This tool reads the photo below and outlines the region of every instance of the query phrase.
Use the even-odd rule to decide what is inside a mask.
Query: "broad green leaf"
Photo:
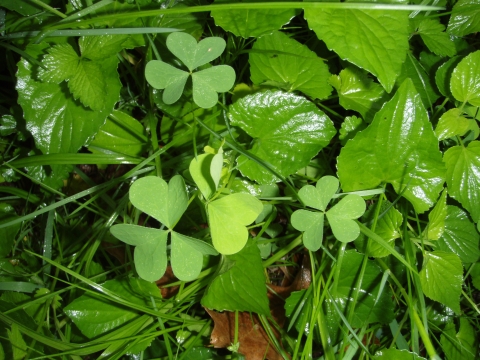
[[[476,106],[480,106],[480,50],[470,54],[460,61],[453,71],[450,84],[451,91],[456,100],[464,103],[468,102],[472,105]]]
[[[42,63],[46,68],[39,68],[38,73],[39,78],[43,81],[58,84],[61,82],[74,76],[80,59],[78,55],[73,48],[73,47],[66,43],[62,44],[58,44],[51,47],[47,50],[47,55],[43,56]]]
[[[109,117],[107,118],[106,123],[102,126],[89,146],[89,150],[95,153],[109,153],[113,152],[137,157],[146,151],[149,143],[149,141],[146,135],[144,126],[136,119],[124,112],[117,110],[113,110]]]
[[[216,25],[222,27],[223,29],[243,38],[254,37],[259,37],[263,35],[268,34],[280,29],[283,25],[287,24],[297,13],[296,9],[268,9],[262,10],[247,9],[243,10],[215,10],[211,11],[211,15],[214,19]],[[222,0],[216,0],[213,4],[234,3],[242,3],[238,0],[232,1]],[[250,2],[257,2],[255,1],[247,1]]]
[[[148,62],[145,68],[145,78],[151,86],[157,89],[164,89],[162,100],[167,104],[173,104],[180,98],[182,94],[189,75],[189,73],[185,72],[159,60],[153,60]]]
[[[198,67],[203,65],[212,61],[221,55],[226,48],[226,41],[219,37],[209,37],[204,39],[197,43],[197,40],[189,34],[181,32],[174,32],[168,36],[166,44],[169,50],[186,65],[190,72],[191,72]]]
[[[101,110],[107,95],[107,91],[106,80],[104,76],[103,69],[100,62],[84,60],[79,60],[74,76],[69,79],[68,84],[69,88],[75,99],[79,99],[84,105],[96,110]]]
[[[439,91],[443,96],[451,98],[453,101],[453,96],[450,89],[450,82],[453,71],[456,67],[458,63],[462,60],[462,56],[454,56],[441,65],[437,70],[435,74],[435,82]]]
[[[475,330],[466,317],[459,317],[460,325],[459,332],[456,334],[455,324],[451,323],[446,326],[440,338],[441,345],[447,360],[473,360],[478,358],[478,335]]]
[[[449,138],[459,135],[459,136],[463,136],[469,130],[470,126],[470,121],[466,118],[462,116],[463,114],[462,110],[456,108],[452,108],[443,114],[440,118],[436,128],[435,133],[439,140],[443,140]]]
[[[458,256],[452,253],[441,251],[435,251],[433,252],[425,252],[424,264],[422,269],[419,274],[420,280],[424,294],[431,299],[439,302],[449,307],[458,314],[460,313],[460,302],[461,288],[463,281],[463,266]]]
[[[328,145],[336,132],[331,120],[311,102],[300,96],[280,91],[269,91],[245,96],[230,106],[230,117],[232,125],[238,126],[254,139],[250,152],[272,165],[282,176],[287,176],[308,165],[310,160],[324,147]],[[237,160],[238,166],[242,174],[262,184],[270,184],[279,180],[262,166],[242,155]]]
[[[125,48],[131,48],[143,46],[143,41],[136,43],[137,38],[132,35],[123,34],[121,35],[113,35],[91,36],[81,37],[79,41],[79,47],[83,57],[92,60],[101,60],[109,57],[114,56]],[[142,40],[144,39],[140,36]]]
[[[110,113],[118,99],[121,85],[118,78],[117,67],[118,58],[111,57],[101,61],[101,67],[106,86],[106,96],[101,110],[95,111],[85,107],[75,100],[68,89],[67,84],[63,82],[59,84],[41,82],[36,80],[37,67],[32,65],[27,60],[23,59],[18,63],[17,84],[16,88],[19,94],[19,103],[23,109],[27,128],[33,135],[36,145],[44,154],[76,152],[80,147],[88,143],[104,123],[106,118]],[[43,43],[38,45],[29,45],[26,50],[28,54],[40,61],[43,51],[50,45]]]
[[[174,273],[177,278],[183,281],[190,281],[197,278],[201,271],[203,263],[203,254],[191,246],[192,241],[187,237],[172,231],[171,236],[171,265]]]
[[[243,193],[235,193],[211,202],[207,204],[208,217],[211,233],[213,245],[218,252],[224,255],[230,255],[238,252],[246,245],[248,238],[248,232],[245,226],[252,223],[258,216],[261,212],[263,208],[261,201],[251,195]]]
[[[341,242],[349,242],[355,240],[361,232],[356,222],[351,219],[358,219],[364,213],[366,208],[365,201],[359,195],[353,194],[349,194],[343,198],[334,206],[325,213],[328,220],[334,236]]]
[[[12,251],[12,247],[15,241],[15,237],[17,233],[21,226],[21,223],[13,225],[0,229],[0,258],[4,258]],[[3,223],[8,222],[17,218],[15,210],[12,206],[6,203],[0,203],[0,224]]]
[[[343,9],[315,9],[311,8],[304,11],[309,27],[315,32],[319,39],[324,41],[329,49],[333,50],[342,58],[370,72],[376,76],[388,93],[392,90],[409,48],[408,39],[408,13],[399,11],[386,11]]]
[[[451,57],[456,54],[456,50],[454,42],[450,38],[448,34],[445,31],[444,33],[445,27],[438,19],[424,18],[420,23],[418,27],[418,32],[425,44],[431,52],[441,56],[446,56]]]
[[[283,90],[290,91],[298,90],[313,98],[323,99],[329,96],[332,90],[328,82],[330,74],[328,67],[323,60],[305,46],[281,32],[277,31],[271,34],[263,36],[256,41],[249,56],[251,79],[254,84],[263,84],[278,83]]]
[[[234,264],[212,280],[201,301],[202,305],[210,309],[214,309],[220,311],[248,311],[266,315],[270,314],[263,266],[259,251],[255,241],[249,241],[241,251],[233,255],[228,255],[221,261],[227,261]]]
[[[7,330],[8,338],[11,344],[12,348],[13,360],[20,360],[24,359],[27,354],[27,346],[19,329],[17,324],[13,323],[11,326],[11,330]]]
[[[216,191],[217,187],[211,173],[212,164],[216,155],[210,154],[200,154],[190,162],[189,168],[190,174],[195,182],[198,188],[204,197],[205,199],[209,199]]]
[[[376,352],[374,357],[372,358],[375,360],[426,360],[425,358],[418,355],[414,352],[411,352],[407,350],[400,350],[393,348],[389,348],[391,349],[380,350]]]
[[[63,309],[64,311],[86,337],[90,339],[100,335],[102,335],[131,321],[139,316],[138,312],[129,308],[104,299],[93,294],[86,293],[76,299]],[[158,300],[160,297],[160,292],[156,285],[144,281],[140,279],[130,278],[131,279],[113,280],[109,280],[101,285],[132,304],[150,307],[152,306],[150,298],[152,296]]]
[[[234,84],[236,75],[232,67],[225,65],[219,65],[193,73],[192,75],[193,91],[193,101],[199,106],[203,108],[210,108],[216,105],[218,98],[218,93],[226,92],[232,88]]]
[[[314,208],[323,211],[325,211],[328,204],[338,190],[339,186],[339,182],[338,179],[332,176],[324,176],[317,181],[316,186],[308,185],[304,186],[299,190],[298,195],[299,197],[306,206]]]
[[[369,127],[359,133],[343,147],[338,158],[338,175],[344,191],[353,191],[373,188],[384,182],[391,183],[397,193],[400,193],[412,203],[417,212],[424,212],[434,204],[443,186],[445,175],[445,167],[441,160],[441,154],[438,148],[438,143],[419,95],[415,89],[411,80],[406,80],[398,90],[394,97],[378,112]]]
[[[386,99],[387,95],[383,87],[368,77],[366,72],[353,66],[349,66],[342,70],[339,75],[333,75],[330,79],[330,84],[335,87],[339,96],[339,102],[345,109],[357,111],[370,123],[375,114],[381,107]]]
[[[166,254],[168,232],[166,231],[134,225],[119,224],[111,227],[110,230],[113,235],[127,244],[136,246],[134,252],[134,257],[135,267],[139,276],[144,280],[152,282],[161,278],[165,273],[167,265],[167,252]]]
[[[188,205],[188,197],[184,181],[180,174],[171,178],[168,185],[164,180],[155,176],[147,176],[139,179],[134,182],[130,189],[130,200],[134,206],[153,217],[172,230],[173,228],[185,211]]]
[[[480,254],[480,235],[476,231],[475,226],[471,221],[465,211],[455,206],[447,206],[447,214],[445,220],[445,228],[443,233],[437,244],[440,250],[448,252],[452,252],[458,256],[463,263],[472,263],[479,260]]]
[[[480,141],[472,141],[467,147],[463,146],[455,146],[448,149],[444,155],[444,159],[447,169],[447,179],[448,191],[450,195],[462,204],[465,209],[467,209],[475,222],[480,221],[480,156]]]
[[[452,10],[452,14],[449,20],[447,31],[456,36],[461,37],[473,33],[480,31],[480,0],[460,0],[455,3]]]
[[[294,212],[291,217],[291,223],[294,228],[300,231],[303,231],[303,242],[305,247],[311,251],[317,251],[320,247],[322,243],[323,239],[324,216],[324,212],[314,212],[301,209]]]
[[[348,140],[353,139],[358,132],[366,128],[368,124],[361,119],[354,116],[347,116],[342,123],[341,128],[339,131],[339,139],[341,143],[344,147]]]
[[[446,188],[442,193],[435,206],[429,214],[428,216],[429,222],[427,228],[427,240],[438,240],[442,235],[444,231],[445,227],[445,220],[447,215],[447,211],[446,198],[447,193]]]

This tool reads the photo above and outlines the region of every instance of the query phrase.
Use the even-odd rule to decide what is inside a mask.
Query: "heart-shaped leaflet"
[[[327,210],[326,215],[333,233],[338,240],[342,242],[349,242],[355,240],[360,233],[359,225],[352,219],[356,219],[363,215],[366,209],[365,201],[359,195],[353,194],[349,194],[328,211]]]

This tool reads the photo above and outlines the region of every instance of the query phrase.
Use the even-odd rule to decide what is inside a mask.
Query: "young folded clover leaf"
[[[248,238],[248,231],[246,226],[252,223],[258,216],[261,212],[263,208],[262,202],[250,194],[244,193],[236,193],[227,195],[216,200],[212,199],[216,192],[221,178],[223,163],[223,151],[221,147],[216,154],[208,153],[200,155],[193,159],[190,164],[189,170],[192,177],[206,201],[206,208],[208,216],[208,221],[212,239],[213,245],[218,252],[225,255],[230,255],[239,252],[246,245]]]
[[[167,47],[175,56],[181,60],[188,69],[188,72],[177,68],[159,60],[153,60],[148,63],[145,70],[146,79],[151,86],[158,89],[164,89],[162,97],[163,101],[167,104],[173,104],[181,97],[186,83],[189,76],[192,75],[193,98],[194,102],[201,108],[211,108],[218,102],[218,93],[227,91],[231,89],[235,81],[235,72],[232,67],[225,65],[214,66],[195,72],[195,69],[210,62],[222,54],[225,49],[226,45],[225,41],[221,38],[215,37],[206,38],[197,43],[194,37],[186,33],[179,32],[175,32],[168,35],[166,43]]]
[[[292,214],[291,221],[293,227],[298,230],[304,232],[303,237],[303,241],[306,248],[312,251],[316,251],[320,248],[323,238],[324,216],[326,215],[334,236],[341,242],[349,242],[355,240],[358,236],[360,232],[358,225],[353,219],[356,219],[363,215],[366,209],[365,201],[359,195],[351,194],[347,195],[334,206],[326,212],[327,206],[339,188],[339,180],[332,176],[325,176],[317,181],[316,187],[309,185],[302,187],[298,193],[299,197],[306,206],[320,211],[316,212],[302,209],[296,211]]]
[[[183,178],[178,175],[171,178],[169,184],[160,178],[153,176],[149,176],[135,180],[130,189],[130,200],[135,207],[161,222],[168,230],[153,229],[135,225],[119,224],[111,227],[111,233],[120,240],[130,245],[136,246],[134,253],[134,260],[137,272],[142,279],[149,281],[155,281],[161,278],[166,271],[167,263],[167,240],[169,233],[171,238],[171,248],[170,259],[173,272],[178,279],[185,281],[194,280],[200,273],[203,263],[203,255],[218,255],[217,251],[209,244],[200,240],[189,237],[173,231],[174,227],[188,207],[188,196]]]

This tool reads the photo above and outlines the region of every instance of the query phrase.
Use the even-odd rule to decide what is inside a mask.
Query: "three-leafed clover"
[[[218,100],[218,93],[227,91],[231,89],[235,80],[235,72],[232,67],[225,65],[214,66],[195,72],[195,69],[210,62],[222,54],[226,46],[225,42],[222,38],[216,37],[205,38],[198,43],[193,36],[180,32],[175,32],[168,35],[166,43],[167,47],[188,69],[188,71],[181,70],[160,60],[153,60],[148,63],[145,70],[146,79],[151,86],[158,89],[164,89],[162,97],[163,101],[167,104],[174,104],[181,96],[188,78],[192,76],[193,100],[198,106],[204,108],[209,108],[214,106]]]
[[[312,251],[317,251],[320,247],[323,239],[324,217],[326,215],[334,236],[341,242],[349,242],[355,240],[358,236],[360,232],[358,225],[353,219],[357,219],[364,214],[366,208],[365,201],[359,195],[353,194],[348,194],[335,205],[326,212],[327,206],[334,196],[339,188],[339,183],[338,179],[332,176],[325,176],[318,180],[316,187],[309,185],[302,187],[298,193],[299,197],[306,206],[318,210],[317,212],[301,209],[296,211],[292,214],[291,221],[293,227],[298,230],[303,232],[303,241],[306,248]]]
[[[129,194],[130,200],[135,207],[161,222],[169,230],[163,230],[127,224],[119,224],[111,227],[111,233],[120,240],[130,245],[136,246],[134,253],[134,260],[137,272],[142,279],[149,281],[155,281],[161,278],[165,272],[167,265],[167,242],[169,233],[171,241],[170,261],[173,271],[176,277],[184,281],[191,281],[199,276],[203,263],[203,255],[217,255],[218,253],[210,244],[181,234],[172,230],[188,207],[188,196],[183,178],[178,175],[171,178],[169,184],[156,176],[148,176],[137,180],[132,184]]]

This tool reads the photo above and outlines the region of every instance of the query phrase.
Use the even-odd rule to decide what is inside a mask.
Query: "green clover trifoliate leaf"
[[[456,36],[461,37],[473,33],[480,31],[480,0],[458,0],[455,4],[452,10],[452,14],[449,20],[447,31]]]
[[[203,254],[191,245],[197,243],[201,243],[197,240],[188,238],[188,237],[172,231],[171,237],[172,241],[171,252],[171,261],[172,269],[175,269],[175,275],[184,281],[190,281],[195,279],[200,272],[203,264]]]
[[[272,82],[279,83],[283,89],[289,91],[298,90],[313,98],[323,99],[327,97],[331,94],[331,87],[328,83],[329,74],[328,67],[321,58],[320,58],[305,45],[300,43],[281,32],[275,32],[257,39],[249,56],[251,79],[254,84],[260,84],[264,83],[269,84]]]
[[[426,296],[451,308],[455,313],[460,314],[460,302],[461,288],[463,281],[463,267],[461,262],[457,255],[441,251],[436,251],[432,252],[426,252],[424,265],[419,274],[423,291]]]
[[[204,65],[213,60],[222,54],[225,48],[226,44],[222,38],[214,37],[204,39],[198,43],[194,37],[188,34],[180,32],[174,32],[168,36],[166,44],[169,50],[183,62],[189,71],[180,70],[160,60],[153,60],[148,63],[145,69],[145,76],[150,85],[157,89],[164,89],[162,99],[165,104],[173,104],[181,97],[186,83],[189,76],[192,75],[193,99],[196,104],[203,108],[209,108],[214,106],[218,100],[218,93],[228,91],[233,85],[235,81],[235,71],[229,66],[225,65],[215,66],[195,72],[193,71],[200,66]]]
[[[413,204],[417,212],[423,212],[433,205],[442,189],[445,178],[445,168],[442,162],[438,143],[419,95],[415,89],[411,80],[406,80],[393,97],[376,115],[372,123],[364,130],[360,132],[343,147],[338,158],[338,175],[344,191],[353,191],[376,187],[383,182],[391,183],[398,194],[403,191],[403,195]]]
[[[324,176],[318,180],[315,187],[308,185],[304,186],[299,190],[298,195],[299,197],[306,206],[320,210],[325,211],[328,204],[338,190],[339,186],[339,180],[332,176]]]
[[[480,106],[480,50],[470,54],[460,61],[460,62],[453,71],[450,84],[451,91],[456,100],[463,102],[468,102],[472,105],[476,106]]]
[[[466,118],[462,116],[463,114],[462,110],[457,108],[453,108],[444,113],[440,118],[436,127],[435,132],[439,140],[443,140],[457,135],[462,136],[470,129],[470,121]]]
[[[254,139],[250,152],[272,165],[280,175],[287,176],[308,165],[310,161],[323,147],[327,146],[336,132],[332,122],[315,104],[300,96],[282,91],[266,91],[245,96],[230,106],[230,118],[233,125],[238,126]],[[268,184],[280,181],[272,173],[257,163],[241,155],[237,160],[238,166],[243,175],[262,184]]]
[[[254,221],[263,210],[263,206],[260,200],[249,194],[243,193],[235,193],[211,202],[207,206],[209,226],[211,231],[212,241],[215,248],[219,253],[226,255],[234,254],[240,251],[246,245],[248,238],[248,231],[246,227]]]
[[[318,9],[308,8],[304,13],[310,27],[327,46],[334,51],[342,58],[374,74],[388,93],[392,90],[396,79],[409,48],[408,39],[408,13],[398,11],[387,11],[339,9]]]
[[[447,150],[444,155],[444,159],[447,169],[447,182],[449,194],[463,205],[464,208],[467,209],[475,222],[480,222],[480,158],[480,141],[472,141],[467,147],[463,146],[454,146]]]
[[[446,56],[451,57],[456,54],[456,49],[454,43],[446,32],[444,32],[445,26],[437,19],[432,19],[426,18],[421,21],[418,27],[418,32],[428,49],[432,52],[440,56]]]
[[[355,240],[360,233],[360,230],[357,223],[352,219],[357,219],[365,212],[366,206],[363,198],[355,194],[349,194],[342,199],[336,205],[326,212],[326,215],[333,233],[337,240],[344,242],[349,242]]]
[[[305,247],[311,251],[317,251],[320,247],[323,239],[324,217],[324,212],[314,212],[306,210],[301,209],[294,212],[291,217],[291,223],[294,228],[300,231],[303,231],[303,242]]]

